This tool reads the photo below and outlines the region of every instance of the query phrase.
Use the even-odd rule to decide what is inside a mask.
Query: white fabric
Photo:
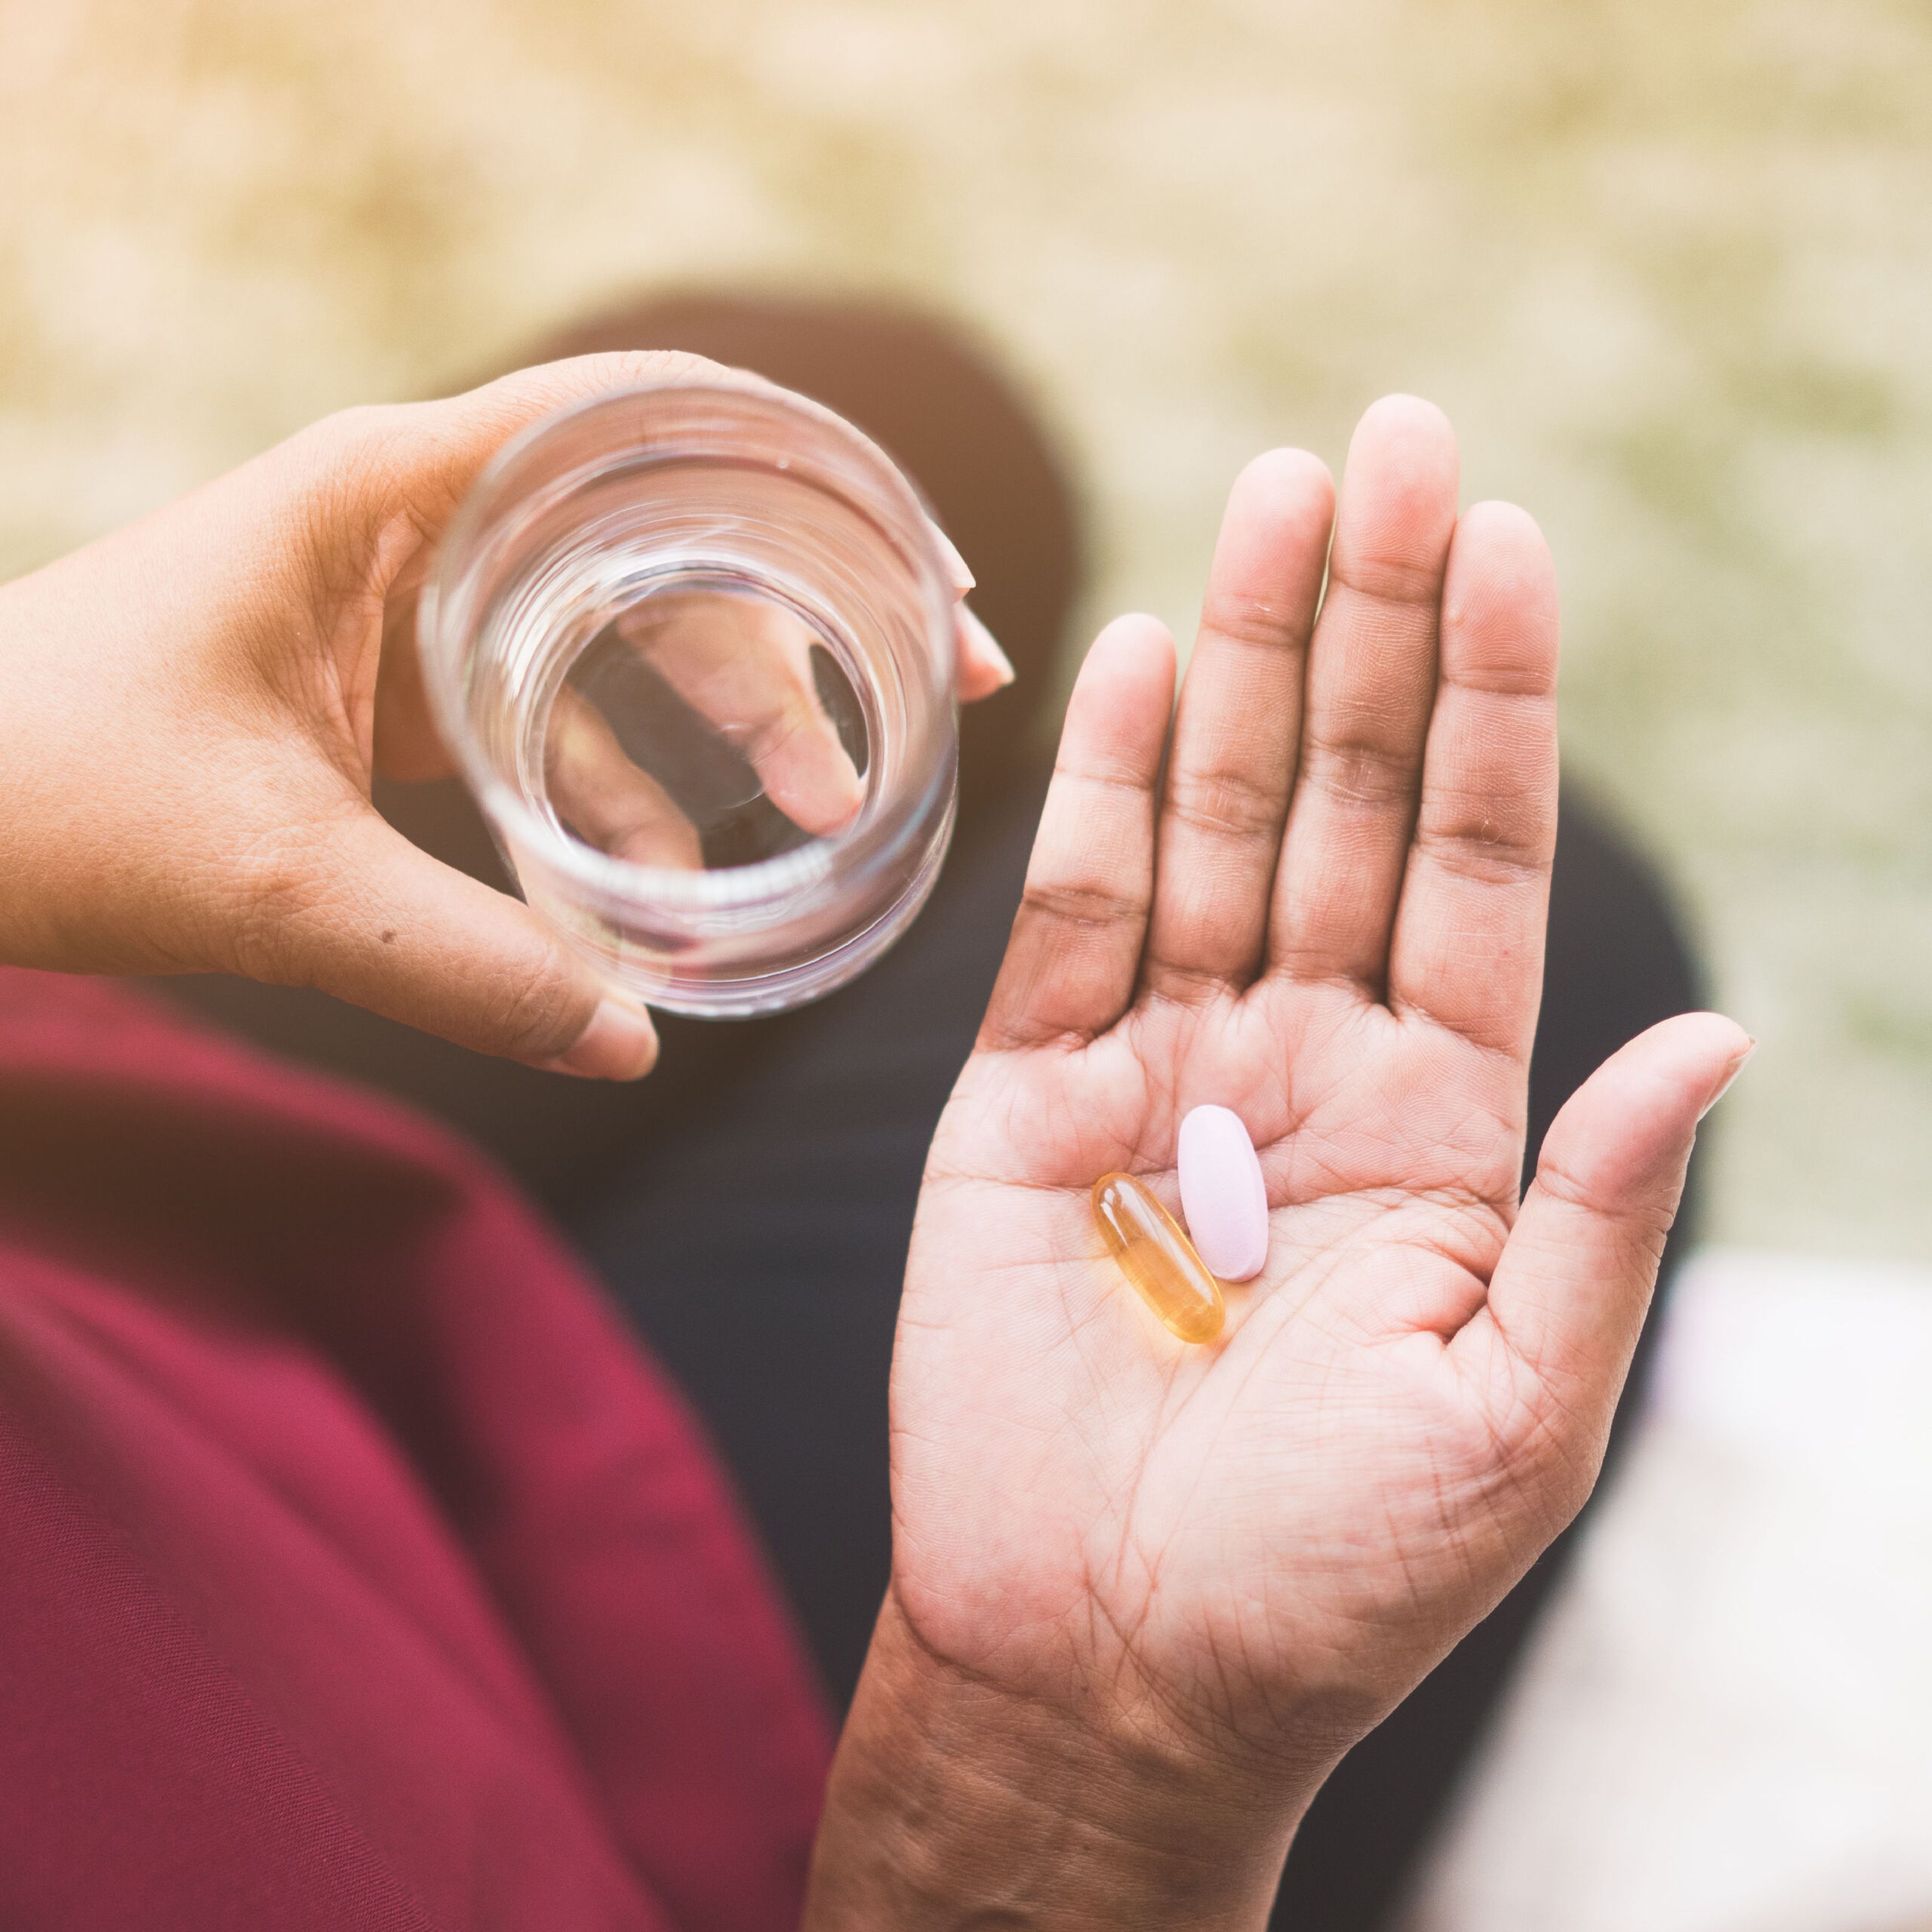
[[[1663,1337],[1652,1406],[1555,1601],[1407,1922],[1407,1932],[1932,1932],[1932,1272],[1915,1269],[1706,1250],[1684,1268]]]

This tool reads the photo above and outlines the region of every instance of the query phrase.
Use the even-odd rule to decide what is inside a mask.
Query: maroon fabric
[[[828,1755],[829,1728],[798,1648],[721,1478],[681,1407],[539,1224],[476,1156],[409,1115],[192,1030],[120,988],[0,971],[0,1924],[14,1932],[532,1928],[532,1932],[757,1932],[794,1923]]]

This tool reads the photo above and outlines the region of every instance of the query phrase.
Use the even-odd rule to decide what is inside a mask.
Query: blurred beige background
[[[900,1],[423,0],[0,0],[0,574],[28,569],[340,405],[420,393],[614,294],[709,279],[910,294],[968,318],[1030,382],[1088,482],[1101,549],[1090,616],[1132,605],[1190,625],[1224,485],[1267,441],[1302,441],[1339,463],[1355,414],[1379,391],[1414,388],[1444,403],[1463,433],[1467,494],[1521,500],[1551,533],[1567,589],[1567,758],[1645,837],[1686,900],[1724,1002],[1765,1044],[1723,1117],[1712,1232],[1752,1246],[1932,1260],[1932,20],[1912,2],[1355,0]]]

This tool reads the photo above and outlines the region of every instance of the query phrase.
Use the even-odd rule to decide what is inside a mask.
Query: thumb
[[[257,977],[308,986],[479,1051],[586,1077],[629,1080],[648,1072],[657,1058],[657,1038],[648,1014],[617,995],[525,904],[429,857],[366,807],[334,822],[312,847],[300,885],[281,891],[272,925],[266,919]]]
[[[1595,1450],[1599,1450],[1648,1307],[1666,1237],[1675,1217],[1698,1122],[1737,1076],[1756,1044],[1736,1023],[1714,1013],[1682,1015],[1654,1026],[1608,1060],[1564,1106],[1546,1138],[1534,1182],[1490,1284],[1486,1312],[1511,1358],[1540,1384],[1537,1411],[1595,1432]]]

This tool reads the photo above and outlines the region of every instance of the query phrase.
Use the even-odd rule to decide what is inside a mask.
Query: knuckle
[[[317,864],[318,846],[308,834],[289,827],[256,838],[235,855],[220,907],[226,934],[217,951],[242,975],[269,984],[308,985],[314,980],[309,964],[317,920],[328,897],[327,867]]]
[[[1334,585],[1374,604],[1433,610],[1439,604],[1444,577],[1444,558],[1435,556],[1411,559],[1386,554],[1352,554],[1339,544],[1330,567]]]
[[[1130,805],[1137,805],[1149,795],[1149,783],[1145,772],[1131,759],[1124,756],[1096,756],[1077,764],[1062,760],[1056,764],[1054,775],[1056,783],[1069,789],[1075,795],[1089,791],[1123,797]]]
[[[1511,1469],[1520,1513],[1536,1525],[1537,1534],[1546,1541],[1576,1517],[1595,1486],[1601,1463],[1602,1435],[1591,1417],[1565,1400],[1546,1383],[1523,1398],[1513,1426],[1514,1447]]]
[[[1271,600],[1223,590],[1211,592],[1204,603],[1201,620],[1203,629],[1218,640],[1269,652],[1300,645],[1303,641],[1306,621],[1294,609]]]
[[[1549,709],[1558,686],[1555,654],[1527,654],[1511,638],[1484,650],[1482,639],[1464,636],[1460,649],[1444,648],[1443,683],[1485,703],[1495,715],[1526,715],[1534,721]],[[1460,608],[1444,613],[1444,631],[1453,634],[1462,630],[1469,620],[1469,614]]]
[[[512,372],[458,400],[467,408],[492,407],[504,410],[506,432],[528,420],[533,409],[558,407],[635,387],[670,384],[699,385],[770,390],[774,386],[746,372],[733,370],[686,351],[639,349],[597,351],[565,356]]]
[[[1148,903],[1143,897],[1111,892],[1104,888],[1068,882],[1029,884],[1023,894],[1023,905],[1027,911],[1062,922],[1081,925],[1102,924],[1142,917]]]
[[[1666,1242],[1676,1219],[1679,1190],[1674,1178],[1668,1186],[1654,1177],[1635,1192],[1606,1186],[1546,1146],[1538,1163],[1534,1185],[1543,1192],[1609,1226],[1622,1260],[1626,1266],[1654,1268],[1661,1260]]]
[[[579,368],[594,389],[614,388],[632,383],[706,383],[738,387],[768,387],[764,381],[688,351],[666,349],[636,349],[598,352],[565,359],[562,366]]]
[[[780,757],[795,741],[808,736],[832,737],[829,725],[822,725],[808,712],[802,700],[774,698],[772,708],[724,724],[722,732],[755,768],[761,768]]]
[[[547,946],[539,941],[537,951],[508,973],[497,997],[494,1025],[505,1054],[522,1060],[553,1058],[569,1048],[583,1028],[572,985]]]
[[[1168,952],[1150,952],[1143,971],[1149,993],[1158,1001],[1184,1014],[1193,1014],[1208,1007],[1226,1004],[1237,995],[1225,969],[1177,958]]]
[[[291,479],[292,503],[305,569],[320,604],[328,605],[368,591],[386,528],[408,511],[397,484],[401,468],[398,445],[414,432],[410,407],[365,405],[339,411],[297,432],[281,451]]]
[[[1410,757],[1365,738],[1349,737],[1324,740],[1315,747],[1311,761],[1311,777],[1323,789],[1343,803],[1377,811],[1407,803],[1413,784],[1414,764]]]
[[[1178,822],[1213,836],[1249,842],[1274,837],[1285,801],[1284,792],[1236,771],[1224,770],[1177,773],[1170,784],[1168,809]]]
[[[768,389],[773,386],[763,379],[730,368],[708,358],[688,351],[660,349],[620,352],[619,360],[632,380],[654,383],[673,382],[720,383],[726,386]]]
[[[357,405],[334,411],[297,432],[283,448],[312,474],[346,485],[360,480],[386,457],[399,437],[405,434],[414,412],[412,406],[392,405]]]
[[[1419,827],[1414,840],[1417,851],[1451,875],[1484,884],[1509,885],[1539,878],[1547,868],[1547,858],[1538,844],[1519,829],[1509,828],[1493,819],[1474,818],[1438,826]]]

